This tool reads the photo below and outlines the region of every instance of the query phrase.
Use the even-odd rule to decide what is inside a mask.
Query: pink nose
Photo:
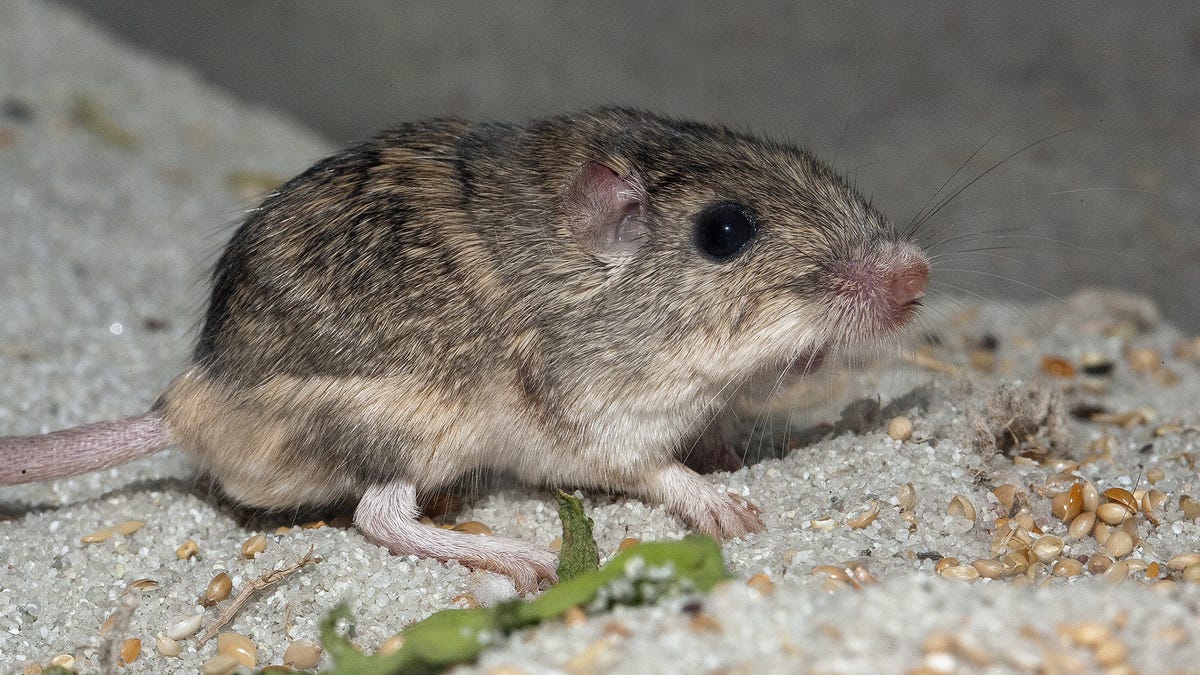
[[[902,267],[894,273],[888,281],[888,291],[894,307],[904,308],[912,305],[924,297],[928,281],[929,266],[925,261],[915,261]]]

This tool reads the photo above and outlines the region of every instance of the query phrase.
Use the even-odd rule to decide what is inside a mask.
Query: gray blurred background
[[[1152,295],[1168,318],[1188,332],[1200,328],[1200,4],[884,3],[507,2],[503,3],[391,2],[65,1],[123,39],[193,68],[247,101],[285,111],[337,142],[348,142],[399,121],[435,115],[514,119],[602,103],[628,104],[729,125],[803,143],[846,173],[883,210],[905,225],[927,205],[1002,162],[922,226],[927,244],[956,237],[934,247],[940,288],[998,297],[1042,298],[1062,295],[1084,284],[1103,284]]]

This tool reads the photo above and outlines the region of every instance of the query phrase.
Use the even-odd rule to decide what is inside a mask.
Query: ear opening
[[[590,160],[580,168],[567,190],[564,201],[568,223],[573,235],[585,250],[606,261],[632,256],[648,239],[650,234],[646,218],[645,191],[639,179],[631,173],[623,175],[608,165]]]

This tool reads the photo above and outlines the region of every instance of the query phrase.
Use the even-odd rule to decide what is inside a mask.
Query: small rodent
[[[275,510],[359,498],[354,521],[365,536],[394,552],[450,560],[509,574],[524,591],[555,575],[554,553],[516,540],[460,533],[419,524],[417,494],[438,489],[477,469],[500,470],[530,483],[612,490],[662,504],[696,531],[734,538],[763,528],[754,505],[717,487],[680,462],[695,448],[713,447],[713,419],[743,382],[809,369],[830,346],[883,339],[908,321],[927,288],[929,259],[832,171],[802,150],[717,127],[620,108],[605,108],[518,124],[437,120],[408,124],[322,160],[275,192],[240,225],[216,266],[210,302],[190,367],[174,379],[147,414],[43,435],[0,439],[0,485],[40,481],[107,467],[178,445],[233,498],[251,506]]]

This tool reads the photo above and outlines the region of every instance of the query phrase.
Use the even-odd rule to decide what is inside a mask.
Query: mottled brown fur
[[[328,158],[286,184],[246,218],[217,264],[211,300],[192,366],[172,383],[157,406],[175,440],[234,497],[250,505],[280,508],[368,495],[358,517],[365,533],[398,552],[457,557],[476,565],[498,567],[524,582],[552,574],[543,553],[510,545],[503,565],[488,551],[421,530],[388,525],[412,506],[407,494],[438,488],[475,469],[500,469],[532,483],[608,488],[662,502],[694,527],[721,536],[738,536],[761,527],[754,507],[708,484],[676,461],[696,440],[744,380],[780,371],[835,344],[878,339],[905,322],[925,284],[924,254],[897,240],[888,223],[835,174],[800,150],[714,127],[622,109],[602,109],[515,125],[443,120],[406,125]],[[752,212],[759,233],[735,259],[717,263],[698,249],[695,231],[698,214],[727,201]],[[896,276],[906,274],[914,291],[897,290]]]
[[[400,476],[432,488],[490,458],[514,453],[500,464],[527,478],[622,488],[649,464],[665,463],[720,405],[730,383],[846,336],[842,325],[822,326],[818,312],[830,289],[811,280],[832,262],[889,237],[883,221],[838,178],[803,152],[722,130],[623,110],[604,110],[518,126],[442,121],[405,126],[320,163],[290,182],[245,221],[217,266],[213,296],[194,368],[166,393],[165,415],[172,430],[239,499],[260,506],[288,506],[263,494],[262,483],[234,478],[247,473],[309,478],[318,465],[325,474],[314,489],[289,491],[291,501],[336,499],[339,489]],[[636,254],[613,265],[597,258],[570,230],[572,181],[587,162],[600,162],[644,188],[650,237]],[[696,212],[719,200],[734,200],[754,208],[767,232],[744,258],[727,265],[708,264],[695,250],[690,226]],[[569,458],[602,449],[606,459],[575,468]],[[653,417],[649,433],[638,433],[640,416]],[[195,397],[196,382],[221,394]],[[245,464],[269,466],[250,473]]]

